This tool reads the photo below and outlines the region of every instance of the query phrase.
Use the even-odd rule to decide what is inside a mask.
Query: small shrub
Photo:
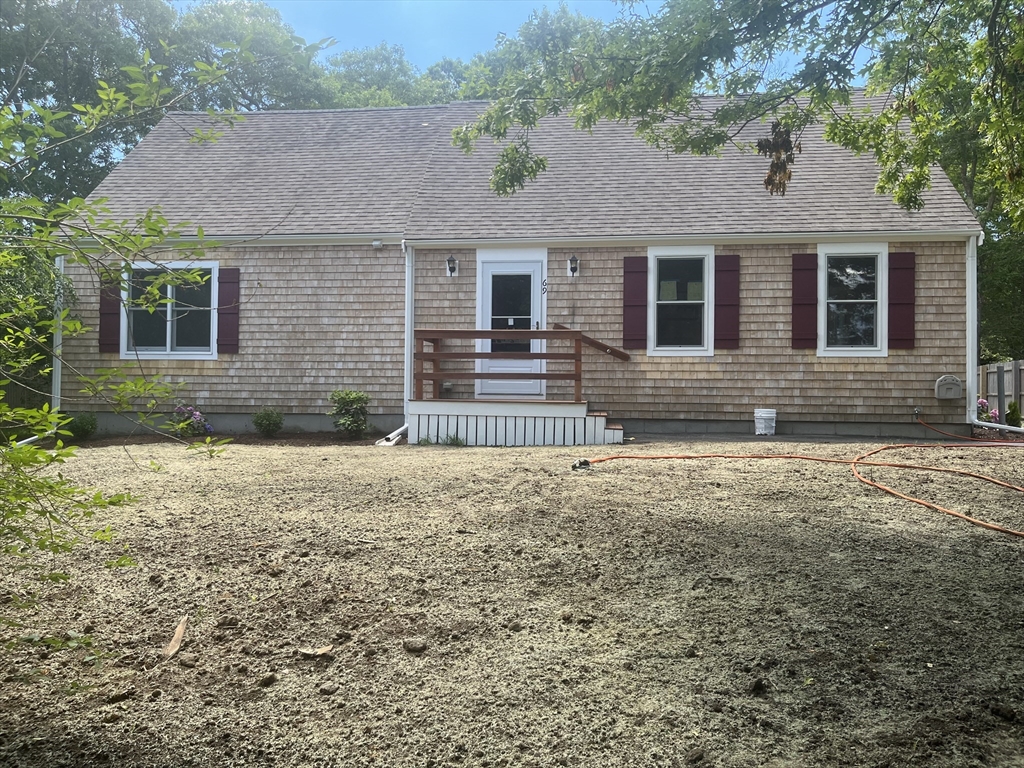
[[[232,438],[221,438],[216,440],[208,435],[203,442],[196,441],[186,447],[187,449],[199,453],[205,454],[208,458],[212,459],[226,452],[226,445],[232,441]]]
[[[178,401],[174,412],[170,415],[168,427],[173,434],[179,437],[198,437],[207,436],[214,431],[213,427],[197,407]]]
[[[1020,428],[1022,425],[1022,416],[1019,405],[1016,401],[1012,401],[1007,405],[1005,417],[1007,425]]]
[[[283,416],[278,410],[268,407],[264,407],[252,416],[252,423],[261,436],[268,438],[273,438],[282,429],[284,420]]]
[[[76,440],[81,441],[87,440],[97,430],[97,418],[95,414],[91,413],[81,413],[72,418],[63,428],[69,432]]]
[[[330,394],[330,401],[334,407],[328,413],[337,429],[349,437],[356,439],[362,438],[368,430],[368,420],[367,407],[370,398],[365,392],[352,390],[336,390]]]
[[[429,437],[424,436],[417,441],[417,445],[422,446],[438,445],[456,447],[462,447],[466,446],[466,442],[457,436],[449,434],[444,437],[439,439],[436,443]]]

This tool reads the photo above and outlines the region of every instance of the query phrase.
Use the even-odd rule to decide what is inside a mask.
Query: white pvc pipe
[[[391,447],[397,444],[401,436],[408,432],[407,431],[409,426],[407,422],[401,427],[383,438],[380,439],[375,442],[375,446]]]
[[[984,242],[984,232],[969,238],[967,244],[966,284],[967,298],[967,332],[967,396],[966,411],[967,421],[971,426],[1004,430],[1016,433],[1024,433],[1024,429],[1005,425],[979,421],[977,417],[978,383],[978,370],[979,366],[978,355],[979,333],[977,290],[977,246]]]

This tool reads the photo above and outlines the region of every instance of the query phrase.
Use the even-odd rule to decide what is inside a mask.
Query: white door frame
[[[504,264],[522,266],[533,265],[540,278],[533,287],[532,315],[535,324],[539,322],[541,330],[546,328],[547,308],[547,248],[487,248],[477,250],[477,284],[476,299],[477,303],[476,324],[478,329],[490,329],[489,279],[493,267]],[[482,398],[503,398],[544,399],[546,395],[546,383],[543,379],[522,381],[512,380],[487,381],[479,378],[476,382],[476,396]],[[546,349],[546,343],[542,340],[532,340],[531,351],[543,353]],[[476,372],[486,372],[495,361],[477,360]],[[545,360],[531,362],[537,374],[546,371]],[[490,350],[487,340],[477,340],[477,352]],[[531,361],[516,361],[526,363]]]

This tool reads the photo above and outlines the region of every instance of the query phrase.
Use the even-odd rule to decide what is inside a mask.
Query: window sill
[[[883,358],[888,356],[888,351],[884,349],[873,348],[869,349],[835,348],[817,349],[817,357],[850,358]]]
[[[202,360],[213,361],[217,360],[217,352],[141,352],[122,352],[120,356],[121,360]]]
[[[713,350],[702,348],[648,348],[647,353],[648,357],[705,357],[709,358],[714,356]]]

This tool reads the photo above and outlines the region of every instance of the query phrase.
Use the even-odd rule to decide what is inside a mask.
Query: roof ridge
[[[285,109],[276,109],[245,111],[240,111],[234,114],[247,117],[257,116],[338,113],[367,113],[393,111],[431,110],[445,110],[453,103],[461,104],[488,103],[475,100],[474,101],[454,102],[443,104],[417,105],[405,105],[381,107],[333,108]],[[207,111],[183,110],[173,110],[166,113],[170,115],[183,115],[205,117],[211,116]],[[215,112],[215,114],[226,114],[223,112]]]

